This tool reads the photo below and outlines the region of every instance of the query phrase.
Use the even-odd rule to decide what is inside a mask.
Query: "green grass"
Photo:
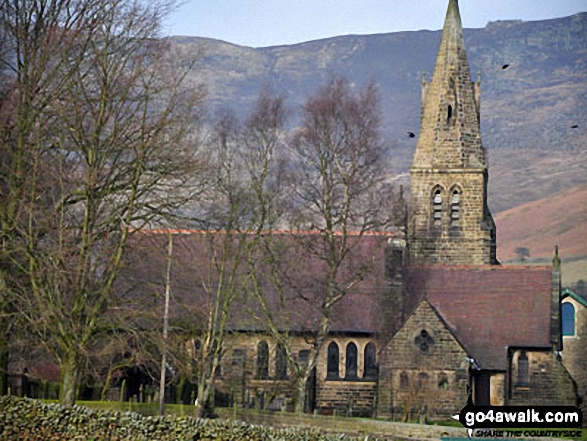
[[[143,403],[112,401],[82,401],[78,400],[75,404],[92,409],[99,410],[111,410],[121,412],[134,412],[146,416],[154,416],[159,414],[159,403]],[[165,404],[164,411],[166,415],[183,416],[195,416],[194,411],[194,406],[181,404]],[[47,403],[58,403],[58,400],[49,400],[43,399],[42,402]]]

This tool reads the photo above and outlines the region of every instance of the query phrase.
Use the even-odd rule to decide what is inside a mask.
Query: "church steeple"
[[[472,82],[464,44],[463,31],[457,0],[450,0],[444,24],[441,42],[431,83],[427,83],[423,76],[421,125],[416,154],[413,165],[417,167],[443,166],[448,167],[486,167],[485,153],[481,143],[478,94],[480,87],[480,81]]]
[[[422,80],[421,123],[417,146],[411,171],[411,201],[409,226],[410,260],[411,264],[447,263],[470,264],[483,264],[496,263],[495,252],[495,226],[487,205],[487,163],[480,132],[480,79],[472,81],[464,43],[463,31],[457,0],[449,0],[441,41],[432,81],[428,82],[424,74]]]

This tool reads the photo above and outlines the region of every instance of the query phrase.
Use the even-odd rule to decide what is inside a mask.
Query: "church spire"
[[[495,226],[487,204],[487,189],[488,175],[485,151],[481,143],[479,98],[480,92],[480,80],[472,81],[464,43],[463,31],[457,0],[449,0],[443,31],[432,80],[428,83],[425,74],[422,79],[421,123],[417,146],[411,170],[411,199],[409,217],[409,256],[411,264],[497,264]]]
[[[480,80],[472,82],[464,44],[463,31],[457,0],[450,0],[445,19],[440,47],[436,61],[434,74],[431,83],[427,83],[424,76],[422,88],[423,95],[422,100],[421,126],[416,154],[413,167],[434,167],[438,166],[454,168],[486,167],[485,153],[481,143],[479,112],[479,98]]]

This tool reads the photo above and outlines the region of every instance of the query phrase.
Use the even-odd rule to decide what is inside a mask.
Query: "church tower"
[[[472,82],[464,44],[463,32],[457,0],[450,0],[432,81],[428,82],[424,73],[422,80],[421,123],[417,146],[411,170],[411,200],[409,226],[409,247],[410,264],[496,264],[495,225],[487,205],[487,189],[488,177],[486,153],[481,141],[480,126],[480,73],[476,81]]]

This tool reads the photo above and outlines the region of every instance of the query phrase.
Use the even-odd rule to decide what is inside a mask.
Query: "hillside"
[[[474,79],[478,70],[482,76],[482,134],[484,143],[496,168],[491,169],[492,177],[500,176],[500,183],[492,182],[490,187],[492,211],[497,212],[582,183],[587,183],[587,173],[581,172],[587,165],[587,12],[568,17],[535,22],[505,21],[489,23],[484,29],[465,29],[465,36],[469,61]],[[294,114],[301,102],[332,74],[342,74],[358,86],[372,79],[380,85],[385,134],[402,157],[392,156],[391,165],[396,173],[406,173],[416,141],[406,137],[407,130],[417,132],[419,124],[420,86],[423,71],[431,76],[439,44],[441,31],[416,31],[371,35],[348,35],[287,46],[260,48],[244,47],[216,40],[193,37],[172,37],[171,41],[181,54],[179,64],[194,59],[200,60],[188,78],[193,84],[202,83],[207,87],[211,111],[222,106],[232,107],[241,116],[246,114],[261,87],[269,84],[275,92],[285,94]],[[548,161],[542,160],[545,154],[554,156],[558,168],[554,182]],[[531,185],[518,187],[517,173],[522,169]],[[506,71],[500,67],[505,63],[511,64]],[[503,196],[505,188],[509,189],[507,197]]]
[[[510,261],[516,261],[517,257],[515,250],[518,246],[529,248],[531,261],[549,261],[553,258],[554,246],[558,243],[560,256],[563,260],[563,270],[564,280],[566,284],[574,282],[580,278],[587,280],[587,209],[587,186],[579,186],[502,212],[494,216],[497,228],[498,259],[503,262]]]

